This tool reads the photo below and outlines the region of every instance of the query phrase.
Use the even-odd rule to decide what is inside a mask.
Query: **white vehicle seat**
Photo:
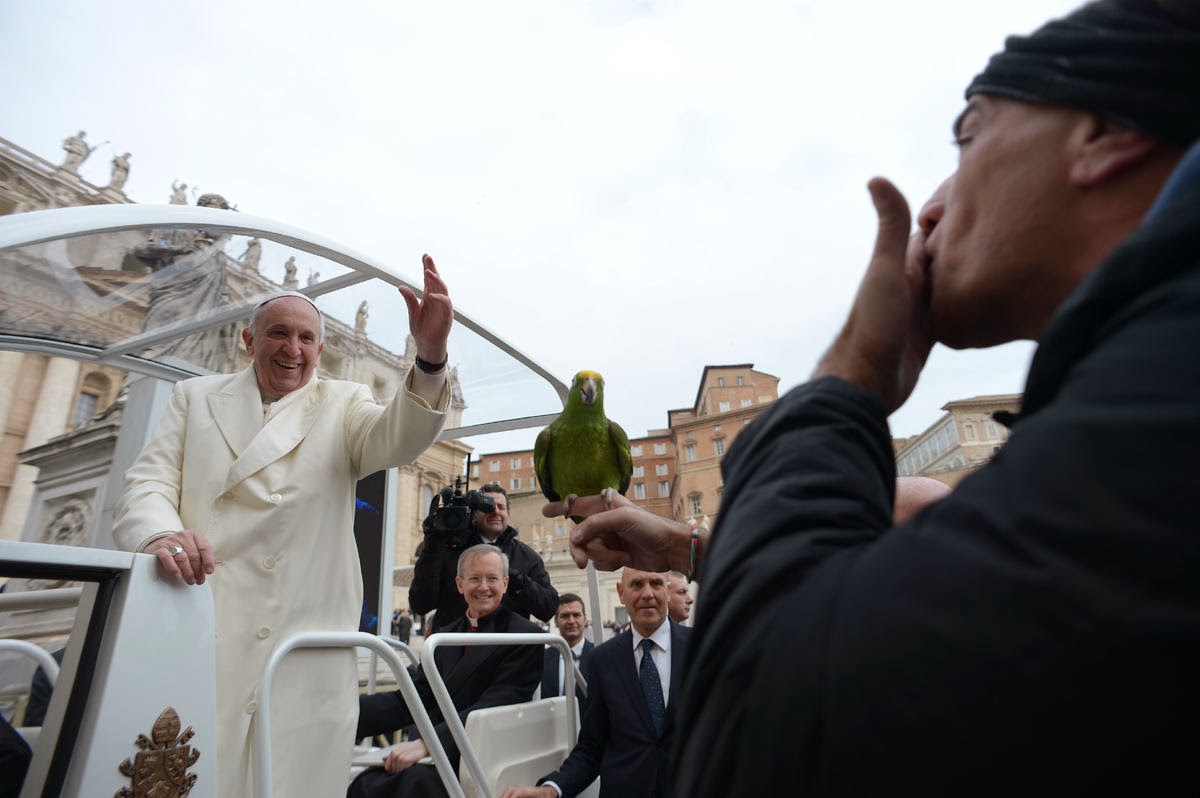
[[[565,697],[560,696],[526,703],[476,710],[468,715],[465,726],[468,737],[477,755],[493,795],[500,795],[508,785],[535,785],[538,779],[557,769],[569,753]],[[467,798],[478,798],[481,794],[467,767],[460,765],[460,779]],[[599,794],[599,779],[580,794],[586,798],[593,798]]]

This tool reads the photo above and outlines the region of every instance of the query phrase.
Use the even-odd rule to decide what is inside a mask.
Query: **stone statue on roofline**
[[[131,153],[126,152],[122,155],[115,156],[112,161],[112,172],[108,188],[118,191],[121,191],[128,177],[130,167],[129,160]]]
[[[86,132],[81,130],[77,135],[69,137],[63,141],[62,147],[67,153],[61,168],[71,172],[77,172],[78,168],[96,147],[88,147],[85,140]]]

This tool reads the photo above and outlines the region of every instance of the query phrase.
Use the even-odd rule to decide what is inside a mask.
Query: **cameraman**
[[[427,523],[424,543],[418,553],[409,595],[409,604],[413,612],[426,613],[436,610],[426,635],[462,616],[466,611],[466,604],[455,583],[458,557],[462,550],[478,543],[489,543],[498,547],[508,558],[510,564],[508,589],[502,600],[502,605],[524,618],[533,615],[545,622],[555,615],[559,597],[552,586],[540,555],[517,538],[517,530],[508,525],[509,514],[506,492],[498,483],[489,483],[479,490],[496,502],[492,511],[474,510],[465,540],[454,540]]]

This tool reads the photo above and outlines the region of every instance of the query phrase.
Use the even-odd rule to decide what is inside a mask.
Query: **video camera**
[[[454,484],[445,486],[433,496],[428,513],[423,523],[423,529],[426,534],[434,536],[447,548],[465,548],[469,543],[469,534],[472,527],[472,512],[478,510],[490,514],[495,508],[495,500],[488,494],[472,489],[463,494],[463,478],[456,475]]]

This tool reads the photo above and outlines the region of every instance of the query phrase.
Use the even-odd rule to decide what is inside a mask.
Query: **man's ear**
[[[249,355],[253,355],[253,337],[249,329],[250,328],[242,328],[242,337]]]
[[[1090,187],[1110,179],[1146,158],[1160,143],[1154,138],[1093,115],[1087,114],[1079,130],[1075,155],[1070,172],[1071,182],[1080,187]]]

